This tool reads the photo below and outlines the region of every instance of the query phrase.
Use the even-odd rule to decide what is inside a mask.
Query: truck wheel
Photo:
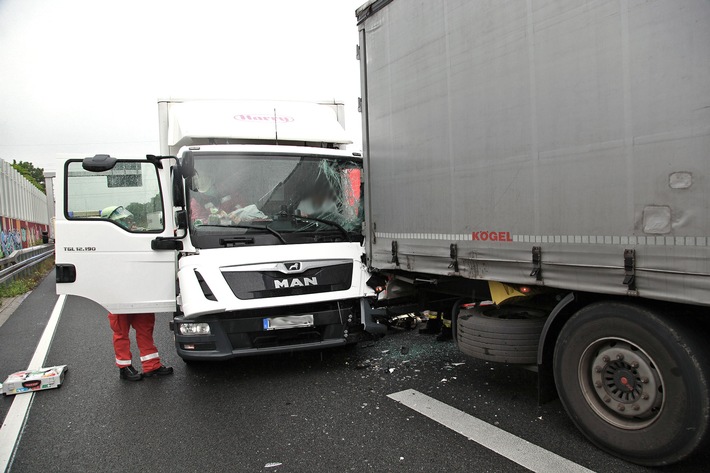
[[[500,308],[487,306],[461,311],[457,317],[456,338],[458,346],[461,352],[475,358],[491,361],[515,364],[537,364],[537,352],[540,335],[546,320],[543,312],[519,307],[508,307]]]
[[[630,462],[651,466],[670,464],[688,456],[707,439],[710,406],[710,371],[706,352],[694,333],[678,323],[645,308],[619,302],[607,302],[590,305],[577,312],[566,324],[559,335],[554,354],[554,376],[560,398],[568,414],[583,434],[599,447]]]

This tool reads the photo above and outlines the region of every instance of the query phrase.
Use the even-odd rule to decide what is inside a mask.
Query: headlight
[[[181,323],[179,327],[180,334],[185,335],[210,335],[210,327],[208,323]]]

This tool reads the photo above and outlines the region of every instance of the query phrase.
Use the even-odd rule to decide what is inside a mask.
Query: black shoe
[[[171,367],[166,367],[162,365],[160,367],[154,370],[148,371],[143,374],[143,376],[147,377],[172,375],[173,373],[173,368]]]
[[[121,368],[120,369],[120,378],[131,381],[139,381],[143,379],[143,374],[139,372],[131,365]]]

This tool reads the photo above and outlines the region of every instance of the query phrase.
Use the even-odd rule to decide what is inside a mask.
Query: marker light
[[[185,335],[210,335],[210,328],[208,323],[183,323],[179,325],[180,334]]]

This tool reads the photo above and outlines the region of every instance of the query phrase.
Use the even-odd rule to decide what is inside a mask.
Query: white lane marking
[[[412,389],[401,391],[387,396],[392,399],[433,420],[508,459],[532,471],[545,473],[557,471],[563,471],[568,473],[579,472],[593,472],[586,468],[479,419],[428,396]]]
[[[0,471],[7,471],[13,460],[15,449],[19,443],[35,392],[23,394],[15,395],[11,406],[0,429]],[[27,369],[41,368],[44,363],[56,330],[67,295],[60,295]]]

